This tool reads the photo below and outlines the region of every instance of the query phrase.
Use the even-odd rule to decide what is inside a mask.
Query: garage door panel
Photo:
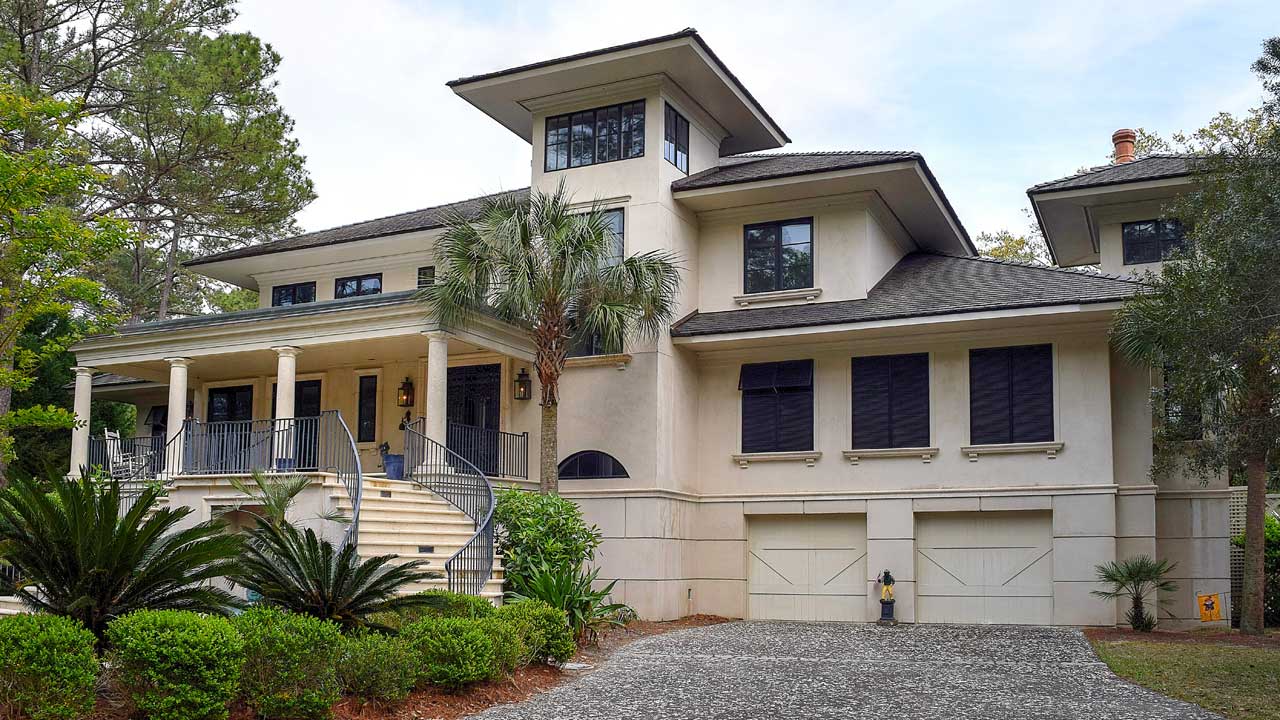
[[[921,514],[917,516],[917,619],[921,622],[1048,624],[1052,618],[1052,516],[1046,512],[994,512]]]
[[[820,516],[756,516],[749,521],[749,617],[761,619],[818,620],[862,620],[865,614],[866,578],[865,516],[824,515]]]

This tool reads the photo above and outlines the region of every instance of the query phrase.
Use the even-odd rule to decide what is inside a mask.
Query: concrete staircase
[[[358,535],[358,552],[363,557],[394,554],[406,559],[426,559],[428,569],[438,572],[441,578],[415,583],[405,592],[417,592],[431,588],[448,589],[444,563],[471,539],[475,531],[475,524],[468,516],[437,495],[411,482],[365,477]],[[493,574],[480,594],[496,604],[501,604],[503,577],[499,558],[495,557]],[[351,502],[340,486],[336,486],[331,496],[339,509],[348,515],[351,511]]]
[[[18,598],[13,596],[0,596],[0,616],[4,616],[18,614],[26,611],[24,606]]]

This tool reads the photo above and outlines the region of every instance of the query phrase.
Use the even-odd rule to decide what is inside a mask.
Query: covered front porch
[[[531,349],[523,332],[483,317],[464,330],[442,329],[409,297],[390,298],[386,295],[127,326],[113,335],[90,338],[76,346],[75,410],[78,422],[73,437],[69,471],[89,466],[134,481],[263,472],[312,472],[398,478],[411,473],[425,451],[424,437],[448,448],[492,480],[536,483],[536,467],[530,477],[529,436],[537,432],[539,412],[532,401]],[[91,398],[131,403],[138,409],[133,436],[89,435]]]

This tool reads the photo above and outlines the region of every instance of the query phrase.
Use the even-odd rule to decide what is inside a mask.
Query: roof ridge
[[[745,158],[760,158],[806,156],[868,155],[901,155],[905,156],[918,155],[918,151],[910,150],[828,150],[804,152],[800,151],[778,152],[763,152],[743,153],[726,156],[722,159]]]
[[[957,255],[934,251],[922,250],[917,252],[922,254],[1017,267],[1022,267],[1058,273],[1064,273],[1083,277],[1107,279],[1145,286],[1143,282],[1130,277],[1106,273],[1089,271],[1066,267],[1043,265],[1036,263],[995,258],[980,255],[972,256]]]
[[[450,202],[420,208],[338,225],[323,228],[281,238],[261,244],[266,245],[283,240],[300,238],[320,233],[352,227],[433,210],[438,210],[452,206],[507,194],[529,190],[529,187],[494,192]]]

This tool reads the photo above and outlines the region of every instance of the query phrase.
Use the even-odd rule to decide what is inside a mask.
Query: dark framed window
[[[316,282],[304,282],[299,283],[275,286],[272,289],[272,306],[287,306],[314,302],[316,297]]]
[[[1203,423],[1204,423],[1203,408],[1195,394],[1190,397],[1184,397],[1176,392],[1176,385],[1170,381],[1177,370],[1174,366],[1166,365],[1163,369],[1163,399],[1164,421],[1163,435],[1170,440],[1183,441],[1201,440],[1204,436]]]
[[[359,296],[380,294],[382,290],[382,277],[381,273],[339,278],[335,281],[335,290],[334,295],[336,299]]]
[[[814,441],[813,418],[813,360],[796,360],[770,363],[744,364],[741,369],[739,387],[742,394],[742,453],[765,452],[804,451],[812,450]]]
[[[748,294],[813,287],[812,218],[797,219],[744,226],[744,292]]]
[[[1122,223],[1123,264],[1127,265],[1159,262],[1168,259],[1184,246],[1185,232],[1179,220],[1162,219]]]
[[[378,375],[360,375],[358,379],[357,438],[357,442],[364,443],[371,443],[376,441],[378,402]]]
[[[1038,442],[1046,442],[1054,440],[1054,414],[1052,345],[1045,345],[975,349],[969,352],[970,396],[970,440],[972,445]]]
[[[435,266],[424,266],[417,269],[417,287],[422,288],[435,283]]]
[[[613,234],[613,243],[609,253],[604,260],[606,265],[612,266],[621,262],[625,252],[625,220],[623,208],[607,210],[603,212]],[[612,349],[606,346],[598,335],[584,335],[573,338],[566,357],[580,357],[615,353],[620,352],[620,348]]]
[[[588,450],[578,452],[571,455],[559,464],[558,475],[560,479],[592,479],[625,478],[630,477],[624,466],[615,457],[600,451]]]
[[[644,101],[641,100],[546,118],[545,126],[545,171],[551,171],[641,157],[644,153]]]
[[[664,144],[663,150],[665,159],[686,174],[689,172],[689,122],[669,104],[665,104]]]
[[[149,429],[152,436],[157,437],[164,436],[166,432],[168,417],[168,405],[159,405],[157,406],[152,406],[145,418],[144,423]]]
[[[927,353],[852,358],[852,449],[927,447],[930,441],[929,358]]]

